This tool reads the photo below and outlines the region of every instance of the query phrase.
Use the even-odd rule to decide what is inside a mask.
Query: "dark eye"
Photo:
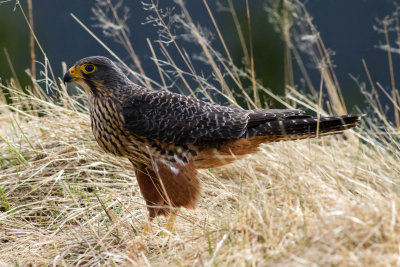
[[[89,64],[85,66],[85,71],[88,73],[90,73],[94,71],[95,69],[94,65],[90,64]]]

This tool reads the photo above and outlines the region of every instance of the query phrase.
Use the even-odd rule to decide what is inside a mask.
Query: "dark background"
[[[309,0],[306,5],[327,47],[336,52],[333,59],[337,76],[350,111],[355,105],[362,106],[365,101],[354,81],[350,78],[349,74],[359,77],[360,81],[368,81],[364,71],[361,59],[366,60],[373,79],[381,83],[386,89],[390,91],[390,78],[386,51],[376,48],[378,44],[385,43],[384,35],[372,29],[379,19],[394,12],[396,6],[394,0]],[[65,61],[69,66],[79,59],[91,55],[102,55],[109,56],[108,52],[98,43],[71,17],[70,13],[74,14],[89,27],[95,23],[91,9],[96,1],[92,0],[76,0],[62,1],[34,0],[33,4],[35,32],[58,77],[62,77],[61,61]],[[275,32],[269,23],[267,14],[263,8],[266,1],[250,0],[255,61],[255,69],[257,77],[264,85],[279,94],[283,94],[284,87],[283,76],[283,51],[284,45],[279,34]],[[14,9],[15,1],[0,4],[0,76],[4,80],[10,77],[11,73],[3,49],[7,49],[22,84],[29,84],[29,79],[24,70],[30,67],[29,46],[29,30],[19,8]],[[130,8],[130,18],[128,22],[130,30],[130,38],[148,76],[158,81],[158,72],[150,58],[151,54],[146,39],[155,40],[158,36],[153,26],[142,24],[149,13],[143,10],[142,1],[130,1],[126,0],[124,4]],[[236,63],[242,62],[242,52],[233,23],[232,17],[228,13],[218,12],[214,1],[208,1],[229,48]],[[214,29],[202,1],[186,1],[186,5],[196,21],[206,28]],[[130,65],[132,65],[127,52],[110,38],[103,37],[101,29],[90,27],[108,46]],[[245,0],[233,0],[244,30],[246,26]],[[320,76],[313,66],[307,65],[314,83],[318,87]],[[185,43],[185,48],[190,54],[200,50],[196,45]],[[393,54],[396,75],[399,64],[399,55]],[[43,62],[43,57],[36,48],[37,60]],[[219,42],[216,38],[214,47],[223,51]],[[172,1],[160,1],[164,5],[173,5]],[[198,69],[208,71],[199,61]],[[26,1],[21,1],[26,11]],[[38,74],[43,68],[38,65]],[[392,33],[391,40],[397,37]]]

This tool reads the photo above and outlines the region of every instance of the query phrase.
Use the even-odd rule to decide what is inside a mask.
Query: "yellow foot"
[[[166,231],[162,231],[161,234],[161,236],[165,237],[172,234],[173,230],[174,230],[174,226],[176,219],[178,213],[174,213],[170,215],[165,229],[166,229]],[[152,221],[148,221],[144,227],[142,233],[143,236],[147,236],[150,232],[152,229]]]
[[[167,225],[167,228],[166,229],[171,233],[173,232],[174,228],[175,220],[176,222],[177,213],[174,213],[170,215]]]
[[[166,231],[163,231],[159,234],[163,237],[166,237],[170,235],[172,235],[173,229],[174,231],[174,226],[177,215],[177,213],[172,213],[174,214],[171,214],[168,220],[166,228]]]
[[[151,221],[148,221],[144,227],[143,230],[142,235],[147,236],[150,231],[151,231]]]

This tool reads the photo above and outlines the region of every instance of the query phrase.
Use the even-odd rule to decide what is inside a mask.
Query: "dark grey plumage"
[[[156,91],[143,88],[140,90],[136,90],[124,101],[122,110],[125,120],[125,129],[136,135],[143,136],[169,143],[182,144],[191,144],[201,141],[217,141],[252,137],[257,136],[277,136],[307,134],[315,134],[318,129],[321,134],[331,131],[342,131],[353,126],[359,119],[358,115],[351,115],[323,118],[317,119],[311,116],[304,115],[301,110],[258,109],[254,110],[245,110],[207,103],[197,99],[165,91]]]
[[[134,91],[123,103],[123,107],[122,111],[126,122],[124,128],[135,134],[169,143],[182,144],[186,144],[193,143],[200,140],[207,140],[241,138],[246,131],[250,112],[243,110],[211,104],[189,97],[164,91],[157,91],[144,89]]]

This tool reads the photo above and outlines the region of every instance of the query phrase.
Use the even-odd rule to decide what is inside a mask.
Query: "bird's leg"
[[[147,222],[145,226],[144,225],[142,234],[145,235],[147,235],[150,231],[151,227],[150,223],[151,225],[151,222]]]
[[[142,234],[145,236],[147,236],[151,229],[151,225],[152,221],[151,218],[146,224],[143,229]]]
[[[171,233],[173,232],[174,228],[175,220],[176,222],[177,213],[171,213],[171,215],[169,217],[166,229]]]
[[[165,238],[172,234],[173,230],[174,230],[174,226],[177,215],[177,213],[171,213],[169,216],[169,218],[166,227],[166,231],[161,231],[161,236]]]
[[[174,229],[174,226],[178,212],[173,212],[175,213],[170,213],[166,227],[166,230],[170,233],[172,233]],[[147,236],[151,230],[152,228],[152,224],[153,218],[149,218],[148,222],[146,224],[143,228],[142,234],[145,236]]]

